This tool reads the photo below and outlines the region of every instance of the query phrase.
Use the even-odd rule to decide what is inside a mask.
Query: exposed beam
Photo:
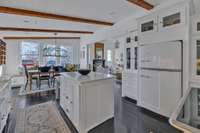
[[[126,0],[141,7],[145,9],[150,10],[154,8],[154,6],[153,5],[149,3],[144,0]]]
[[[11,14],[27,16],[33,17],[37,17],[51,19],[61,20],[68,21],[84,23],[90,24],[103,25],[112,26],[113,24],[112,22],[108,22],[96,20],[83,18],[68,16],[54,14],[42,12],[35,11],[23,9],[8,7],[0,6],[0,13],[4,13]]]
[[[80,39],[80,37],[31,37],[17,36],[7,36],[2,39],[9,40],[14,40],[27,39]]]
[[[0,27],[0,31],[15,31],[30,32],[45,32],[60,33],[66,33],[81,34],[93,34],[93,32],[88,31],[84,31],[70,30],[65,30],[51,29],[39,29],[25,28],[10,27]]]

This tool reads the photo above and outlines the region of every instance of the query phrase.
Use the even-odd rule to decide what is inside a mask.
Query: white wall
[[[6,63],[6,73],[12,75],[18,74],[19,67],[21,66],[20,46],[20,45],[23,40],[5,40],[7,44]],[[80,57],[79,53],[80,49],[80,40],[78,39],[61,39],[57,39],[57,44],[59,45],[68,46],[72,46],[73,48],[73,63],[75,64],[79,64],[80,62]],[[45,43],[51,44],[55,44],[55,40],[51,39],[46,39],[44,40],[24,40],[27,41],[39,42],[42,46],[42,44],[47,44]]]

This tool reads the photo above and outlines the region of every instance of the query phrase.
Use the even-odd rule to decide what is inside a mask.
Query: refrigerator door
[[[176,41],[172,42],[168,42],[157,44],[148,45],[144,46],[141,47],[141,67],[144,68],[162,69],[164,69],[181,70],[182,54],[182,43],[179,41]]]
[[[181,72],[175,72],[159,71],[145,70],[141,70],[140,77],[141,95],[140,93],[141,98],[141,102],[142,106],[153,111],[165,116],[169,117],[170,116],[177,105],[179,100],[180,100],[181,96],[182,87],[181,86]]]

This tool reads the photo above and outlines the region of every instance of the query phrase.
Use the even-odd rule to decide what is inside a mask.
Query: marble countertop
[[[9,82],[11,78],[11,76],[6,76],[8,75],[0,77],[0,91],[6,87]]]
[[[112,74],[107,74],[92,72],[85,76],[82,75],[77,72],[65,72],[67,73],[62,73],[63,76],[70,78],[79,82],[79,83],[90,82],[101,80],[110,79],[114,78],[116,76],[110,75]]]

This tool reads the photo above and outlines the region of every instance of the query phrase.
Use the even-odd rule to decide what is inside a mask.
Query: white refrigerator
[[[140,72],[139,77],[140,93],[140,101],[141,106],[156,113],[160,114],[169,118],[172,113],[177,105],[182,95],[182,81],[183,71],[182,66],[183,58],[182,54],[183,54],[182,42],[180,41],[172,41],[174,42],[169,42],[154,44],[144,45],[140,47]]]

